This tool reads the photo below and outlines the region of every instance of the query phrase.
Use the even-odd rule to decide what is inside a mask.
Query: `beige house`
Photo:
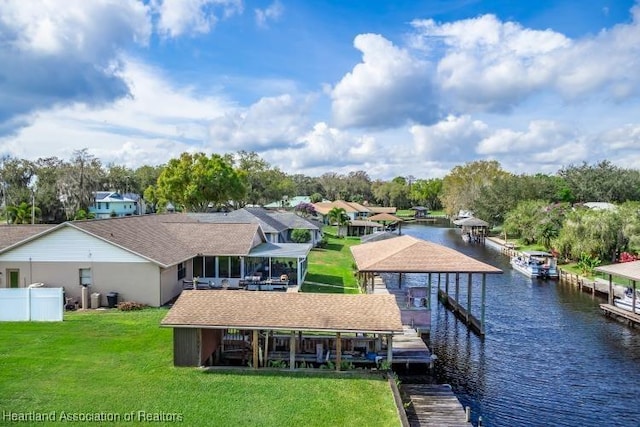
[[[79,299],[83,286],[88,286],[91,293],[101,293],[104,306],[107,293],[118,292],[120,301],[134,301],[153,306],[160,306],[176,297],[183,289],[185,282],[197,277],[211,285],[222,283],[230,287],[236,286],[247,276],[254,277],[258,272],[267,279],[279,264],[287,266],[292,284],[301,284],[306,274],[307,255],[311,248],[311,244],[278,244],[268,243],[259,225],[243,223],[201,223],[185,214],[165,214],[68,222],[55,226],[0,226],[0,287],[25,287],[33,283],[43,283],[47,286],[64,287],[67,297]]]

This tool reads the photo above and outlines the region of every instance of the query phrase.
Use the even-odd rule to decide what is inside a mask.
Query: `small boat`
[[[511,258],[511,264],[514,269],[530,277],[534,277],[544,279],[558,279],[559,276],[557,268],[557,259],[550,253],[542,251],[523,251],[518,255]]]
[[[615,298],[613,302],[616,307],[624,309],[630,311],[634,311],[632,310],[633,304],[633,288],[627,288],[622,298]],[[640,289],[638,289],[634,292],[636,292],[635,305],[635,312],[640,313]]]

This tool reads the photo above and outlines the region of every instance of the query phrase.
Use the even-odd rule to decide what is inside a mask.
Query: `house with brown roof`
[[[316,208],[316,213],[323,218],[323,222],[327,224],[327,217],[329,212],[334,208],[343,208],[350,220],[363,220],[367,218],[371,212],[370,209],[356,202],[348,202],[341,200],[331,202],[321,202],[312,204]]]
[[[54,226],[37,226],[31,229],[8,226],[0,229],[0,252],[0,277],[6,277],[0,283],[0,287],[26,287],[32,283],[42,283],[51,287],[64,287],[67,297],[80,298],[82,286],[89,286],[91,293],[100,293],[103,297],[108,293],[117,292],[120,300],[136,301],[152,306],[160,306],[171,300],[181,292],[187,282],[197,278],[196,282],[211,287],[239,287],[247,276],[271,280],[274,274],[287,274],[287,284],[301,284],[306,274],[307,256],[312,244],[276,244],[268,242],[258,223],[204,223],[183,214],[164,214],[68,222]]]

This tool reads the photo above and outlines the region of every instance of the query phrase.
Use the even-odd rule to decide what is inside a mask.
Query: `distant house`
[[[138,212],[137,205],[137,201],[132,198],[126,197],[116,192],[99,191],[95,193],[94,202],[89,208],[89,212],[94,214],[96,218],[104,218],[128,216],[136,214]]]
[[[272,202],[268,204],[264,205],[264,208],[270,209],[293,208],[297,206],[301,203],[311,203],[311,199],[310,196],[297,196],[289,198],[285,197],[281,200]]]
[[[205,213],[192,213],[187,214],[201,222],[224,223],[255,223],[260,225],[268,241],[272,243],[292,243],[292,232],[296,229],[304,229],[309,230],[311,237],[310,243],[315,246],[319,243],[322,238],[320,227],[316,222],[302,217],[296,214],[289,212],[270,211],[259,207],[247,207],[233,211],[227,212]]]
[[[247,276],[271,279],[273,274],[281,275],[277,268],[287,269],[288,280],[291,285],[301,284],[306,275],[307,259],[312,244],[276,244],[268,242],[258,223],[204,223],[186,214],[165,214],[134,216],[94,220],[68,222],[54,226],[4,226],[0,228],[0,287],[26,287],[32,283],[42,282],[48,287],[64,287],[67,297],[79,299],[83,285],[90,287],[90,293],[100,293],[104,304],[107,293],[117,292],[120,300],[136,301],[152,306],[160,306],[175,298],[182,290],[186,283],[196,277],[211,286],[218,285],[237,287]]]
[[[334,208],[343,208],[350,220],[365,220],[372,212],[369,208],[355,202],[348,202],[339,200],[331,202],[321,202],[313,204],[318,215],[322,217],[325,224],[328,223],[328,213]]]

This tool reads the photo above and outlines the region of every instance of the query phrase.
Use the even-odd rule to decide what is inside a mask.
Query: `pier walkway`
[[[609,304],[600,304],[600,308],[604,311],[602,312],[607,316],[612,316],[622,320],[626,322],[630,326],[640,326],[640,313],[634,313],[628,310],[623,309]]]
[[[405,395],[409,398],[411,403],[406,410],[407,416],[410,426],[458,427],[459,426],[468,427],[472,425],[467,419],[466,413],[460,402],[453,392],[450,385],[444,384],[403,384],[400,388]]]

